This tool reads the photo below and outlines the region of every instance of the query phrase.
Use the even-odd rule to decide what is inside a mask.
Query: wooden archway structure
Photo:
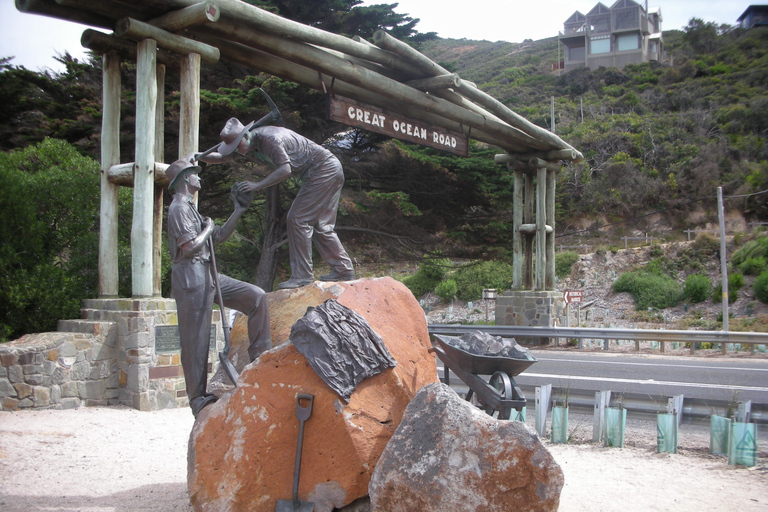
[[[556,135],[527,121],[505,105],[381,30],[374,34],[374,45],[362,39],[351,39],[288,20],[238,0],[15,0],[18,11],[43,15],[103,28],[113,33],[85,30],[82,45],[103,55],[102,189],[99,270],[99,288],[101,297],[117,297],[117,192],[119,185],[134,186],[134,207],[131,240],[133,297],[159,296],[162,201],[162,187],[168,184],[164,174],[162,96],[166,66],[180,73],[181,102],[179,158],[198,150],[200,65],[226,60],[319,90],[331,90],[338,95],[502,148],[507,152],[495,158],[514,172],[514,290],[554,290],[554,246],[555,178],[561,160],[578,161],[584,157]],[[120,58],[137,61],[136,148],[134,162],[121,164],[119,150]]]

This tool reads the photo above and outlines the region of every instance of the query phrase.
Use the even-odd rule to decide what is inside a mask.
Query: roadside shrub
[[[559,278],[563,278],[570,275],[572,267],[579,259],[579,255],[573,251],[556,252],[555,259],[555,275]]]
[[[83,299],[95,297],[98,291],[99,163],[81,155],[74,147],[61,140],[46,139],[40,143],[22,150],[0,153],[0,211],[4,212],[0,228],[0,340],[15,339],[25,334],[55,330],[58,320],[78,317]]]
[[[738,293],[745,284],[743,275],[739,273],[731,273],[728,277],[728,297],[729,303],[735,302],[738,298]],[[713,297],[713,302],[718,303],[722,302],[723,292],[722,282],[719,282],[715,287],[712,297]]]
[[[764,271],[756,278],[753,284],[753,290],[756,298],[762,302],[768,303],[768,271]]]
[[[768,236],[761,236],[761,237],[745,243],[744,245],[734,252],[730,260],[731,265],[735,268],[739,268],[750,259],[761,258],[768,260]]]
[[[662,309],[676,305],[682,296],[682,292],[679,284],[670,276],[644,272],[627,272],[618,277],[611,287],[615,293],[627,292],[632,295],[636,309],[640,310],[652,307]]]
[[[415,297],[419,298],[425,294],[434,291],[436,287],[443,279],[452,265],[449,259],[445,258],[429,258],[425,257],[414,275],[404,279],[403,283],[411,290]]]
[[[703,302],[711,295],[711,282],[707,276],[700,274],[693,274],[686,278],[683,289],[683,299],[693,303],[698,303]]]
[[[451,279],[445,279],[439,283],[435,289],[435,294],[443,301],[448,302],[455,298],[457,293],[458,289],[457,285],[455,281]]]
[[[459,299],[468,301],[473,300],[477,300],[482,298],[482,290],[486,288],[494,288],[500,291],[509,289],[512,284],[512,265],[499,261],[485,261],[480,263],[467,265],[458,269],[451,277],[456,283],[458,288],[457,295]]]
[[[699,233],[696,238],[692,246],[695,250],[702,252],[709,255],[715,255],[719,254],[719,250],[720,244],[719,239],[708,233]]]
[[[759,275],[765,270],[768,265],[768,258],[761,256],[757,257],[750,257],[743,261],[738,267],[740,271],[744,274],[749,275]]]

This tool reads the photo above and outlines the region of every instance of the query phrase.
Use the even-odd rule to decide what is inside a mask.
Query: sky
[[[598,3],[593,0],[372,0],[364,0],[363,5],[399,2],[395,11],[421,20],[415,28],[421,32],[436,32],[443,38],[520,42],[526,39],[536,40],[556,36],[566,19],[577,10],[585,14]],[[74,58],[85,59],[86,53],[79,40],[86,26],[36,15],[22,13],[17,10],[12,0],[0,0],[0,57],[15,57],[10,63],[36,71],[50,69],[58,73],[64,68],[53,57],[68,51]],[[648,6],[661,8],[663,30],[682,29],[691,17],[699,17],[705,21],[735,25],[737,19],[752,2],[745,0],[659,0],[649,2]],[[607,7],[615,1],[603,0]]]

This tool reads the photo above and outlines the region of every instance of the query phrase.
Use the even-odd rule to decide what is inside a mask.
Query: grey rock
[[[494,419],[462,399],[446,385],[437,383],[423,387],[407,407],[402,422],[386,447],[375,469],[369,487],[372,512],[398,512],[406,510],[424,512],[460,512],[521,510],[532,511],[557,511],[564,481],[562,470],[531,428],[520,422]]]

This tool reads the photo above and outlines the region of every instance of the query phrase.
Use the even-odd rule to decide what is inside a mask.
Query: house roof
[[[740,22],[749,15],[750,11],[756,11],[768,12],[768,5],[762,4],[764,5],[750,5],[741,15],[736,21]]]

